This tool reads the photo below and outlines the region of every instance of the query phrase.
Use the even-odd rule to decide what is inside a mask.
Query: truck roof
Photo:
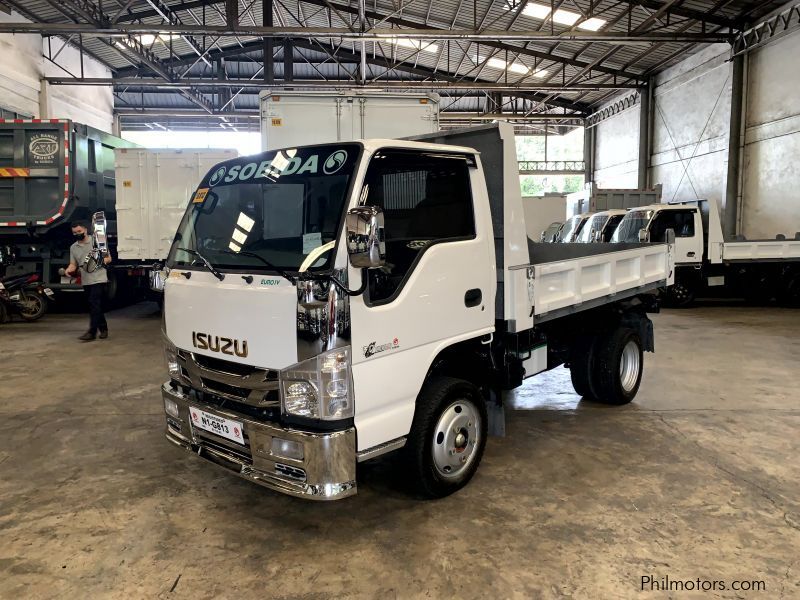
[[[479,151],[473,148],[462,146],[403,140],[393,139],[364,139],[356,141],[364,145],[365,150],[373,151],[384,147],[403,148],[421,150],[454,152],[480,155]]]
[[[646,210],[654,210],[658,211],[667,210],[681,210],[686,209],[690,205],[686,203],[678,204],[673,204],[657,203],[659,204],[654,204],[630,208],[629,211]]]

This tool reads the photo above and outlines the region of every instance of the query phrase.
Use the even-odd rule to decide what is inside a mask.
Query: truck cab
[[[492,415],[494,433],[502,430],[502,391],[516,388],[525,378],[563,364],[571,365],[574,386],[585,396],[617,405],[632,401],[641,381],[644,351],[653,350],[652,326],[645,312],[658,308],[653,293],[671,279],[671,248],[654,243],[575,250],[571,245],[538,244],[526,238],[512,130],[501,125],[462,134],[436,134],[442,141],[373,140],[297,147],[226,161],[211,169],[194,193],[170,249],[164,288],[164,340],[169,379],[162,387],[168,441],[269,489],[311,499],[337,499],[356,493],[356,464],[401,448],[419,491],[430,498],[447,495],[467,484],[480,463]],[[494,165],[488,182],[483,159]]]
[[[582,243],[605,242],[610,242],[612,236],[620,222],[627,213],[625,209],[611,209],[595,213],[586,223],[583,227],[576,241]]]
[[[668,229],[675,233],[675,257],[676,265],[698,265],[703,261],[705,243],[702,213],[697,205],[683,204],[657,204],[629,210],[612,237],[612,242],[634,242],[638,241],[665,242]]]

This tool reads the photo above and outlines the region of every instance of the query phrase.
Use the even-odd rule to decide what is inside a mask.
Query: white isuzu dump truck
[[[737,239],[725,241],[721,227],[717,203],[701,200],[643,206],[630,210],[617,227],[612,240],[616,242],[647,241],[663,241],[668,230],[674,232],[676,272],[675,284],[667,290],[669,301],[678,306],[691,304],[698,292],[720,289],[755,299],[768,300],[775,297],[784,304],[800,305],[800,233],[794,233],[794,240],[778,234],[775,239],[755,240]],[[800,228],[799,222],[786,224],[791,228]]]
[[[167,440],[206,460],[271,489],[304,498],[329,500],[356,493],[356,464],[399,449],[420,492],[433,498],[449,494],[467,484],[479,465],[488,433],[502,430],[502,391],[518,387],[524,379],[562,364],[569,365],[577,392],[602,402],[624,405],[635,397],[642,377],[643,351],[653,351],[653,328],[646,312],[657,309],[654,291],[673,282],[673,258],[670,244],[542,244],[529,241],[524,223],[512,129],[503,124],[431,135],[429,140],[363,140],[278,150],[219,163],[202,179],[180,224],[168,260],[165,282],[164,338],[170,380],[162,386]]]

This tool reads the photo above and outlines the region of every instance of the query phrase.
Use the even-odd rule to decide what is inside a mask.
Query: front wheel
[[[464,487],[476,472],[485,448],[487,433],[487,413],[485,403],[478,388],[466,381],[449,377],[434,377],[425,384],[419,395],[411,431],[405,450],[407,465],[415,486],[422,495],[431,498],[445,497]]]
[[[666,291],[666,304],[671,307],[682,308],[687,307],[693,303],[696,295],[695,286],[687,280],[682,281],[676,281],[673,285],[668,287]]]
[[[45,313],[47,308],[45,301],[41,295],[37,293],[28,291],[22,291],[20,301],[18,308],[20,316],[26,321],[35,321],[42,317]]]

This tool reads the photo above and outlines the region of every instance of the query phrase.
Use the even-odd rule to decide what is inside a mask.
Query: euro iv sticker
[[[193,198],[193,203],[203,203],[209,191],[209,188],[199,188],[196,192]]]

